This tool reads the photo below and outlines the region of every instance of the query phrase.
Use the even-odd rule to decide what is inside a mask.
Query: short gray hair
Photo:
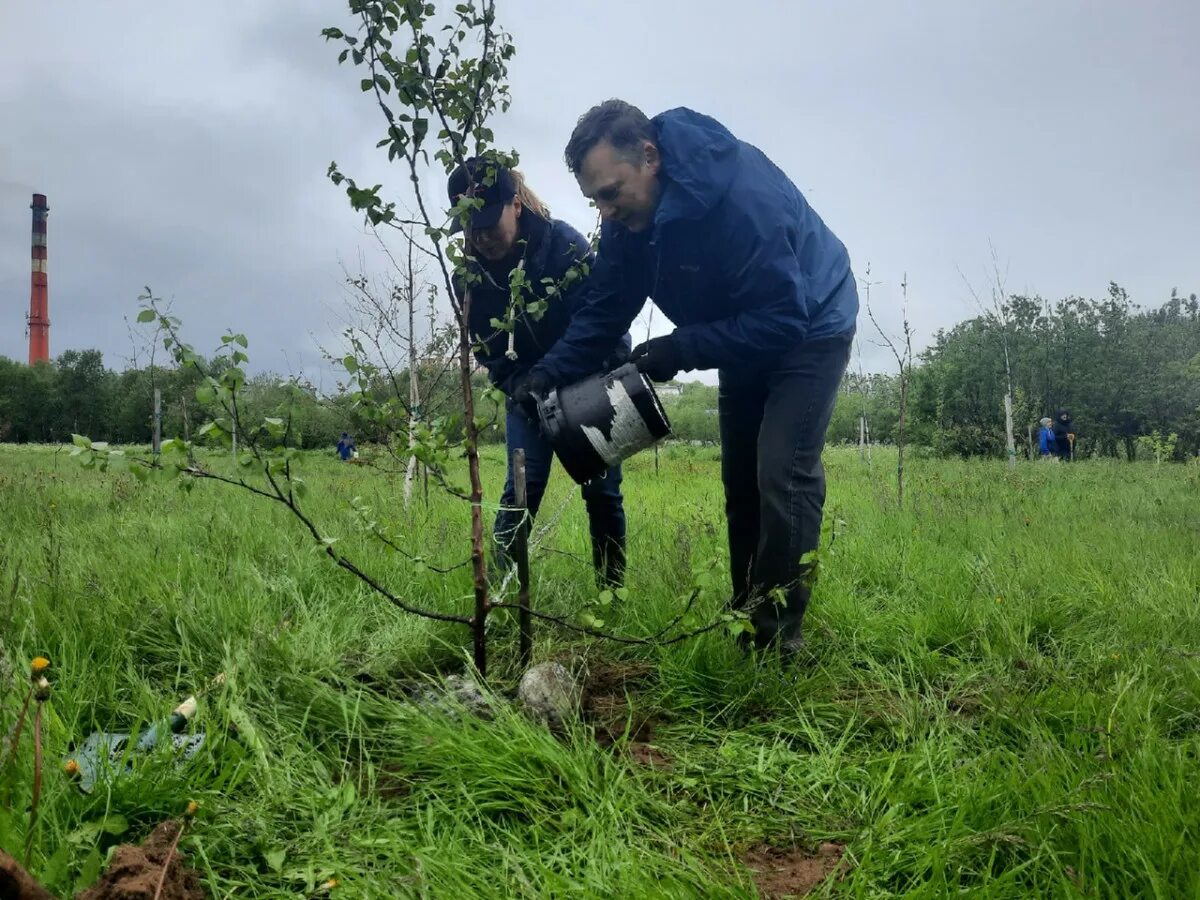
[[[610,99],[595,106],[581,116],[568,142],[564,155],[569,170],[578,176],[584,158],[592,148],[603,141],[609,142],[621,158],[637,165],[641,159],[641,149],[644,141],[657,142],[656,131],[653,124],[639,108],[619,99]]]

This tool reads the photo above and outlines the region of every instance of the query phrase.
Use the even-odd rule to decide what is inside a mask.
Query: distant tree
[[[1004,382],[996,373],[1005,371],[1001,330],[1007,332],[1015,420],[1021,432],[1062,406],[1070,409],[1080,434],[1077,453],[1136,457],[1139,436],[1178,434],[1173,453],[1176,459],[1200,451],[1200,382],[1188,369],[1200,344],[1200,304],[1193,295],[1185,299],[1175,291],[1163,306],[1145,311],[1133,304],[1123,289],[1114,283],[1100,301],[1072,296],[1051,305],[1039,297],[1007,296],[1002,317],[989,312],[937,333],[922,357],[914,382],[915,437],[943,454],[968,456],[1005,454],[1003,407]]]
[[[671,424],[673,436],[681,441],[699,441],[703,443],[718,443],[720,439],[717,409],[717,387],[690,381],[681,385],[678,394],[664,394],[662,398],[663,405]]]
[[[0,358],[0,439],[16,442],[48,442],[55,439],[60,421],[61,403],[56,369],[50,362],[40,362],[32,366]]]
[[[908,315],[907,278],[906,272],[901,281],[902,301],[901,311],[902,331],[898,337],[891,336],[880,326],[871,307],[870,292],[872,285],[870,281],[870,264],[866,268],[864,282],[864,303],[868,316],[885,347],[891,352],[897,364],[899,389],[898,417],[895,440],[897,451],[897,502],[902,506],[904,495],[904,456],[909,394],[913,365],[912,332]]]
[[[93,350],[67,350],[59,356],[55,364],[57,377],[56,390],[58,397],[57,411],[58,419],[55,430],[58,434],[91,433],[108,428],[115,376],[104,367],[101,351]]]

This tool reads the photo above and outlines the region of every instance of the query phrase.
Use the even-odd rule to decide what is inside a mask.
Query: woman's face
[[[470,244],[477,254],[490,261],[500,261],[511,253],[520,236],[519,218],[522,208],[520,199],[515,198],[507,205],[496,224],[489,229],[471,229],[468,234]]]

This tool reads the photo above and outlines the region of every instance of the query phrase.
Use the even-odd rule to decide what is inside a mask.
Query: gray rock
[[[547,662],[533,666],[524,673],[517,688],[517,701],[531,718],[544,723],[553,729],[561,729],[578,715],[582,694],[582,685],[566,667],[556,662]]]
[[[492,718],[493,712],[494,698],[485,692],[474,678],[467,675],[451,674],[439,685],[424,685],[414,693],[413,699],[418,705],[438,709],[452,714],[464,709],[469,713],[485,718]]]

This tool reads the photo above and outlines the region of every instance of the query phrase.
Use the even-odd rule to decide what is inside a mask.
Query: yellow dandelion
[[[63,770],[65,774],[71,777],[78,776],[80,769],[78,762],[72,758],[63,765]]]
[[[198,811],[199,807],[198,803],[193,800],[188,803],[185,811],[185,815],[190,818],[195,816]]]
[[[32,659],[30,667],[32,677],[36,679],[40,675],[50,666],[50,662],[46,657],[39,656]]]
[[[995,602],[999,604],[1004,602],[1002,597],[997,597],[995,598]]]

